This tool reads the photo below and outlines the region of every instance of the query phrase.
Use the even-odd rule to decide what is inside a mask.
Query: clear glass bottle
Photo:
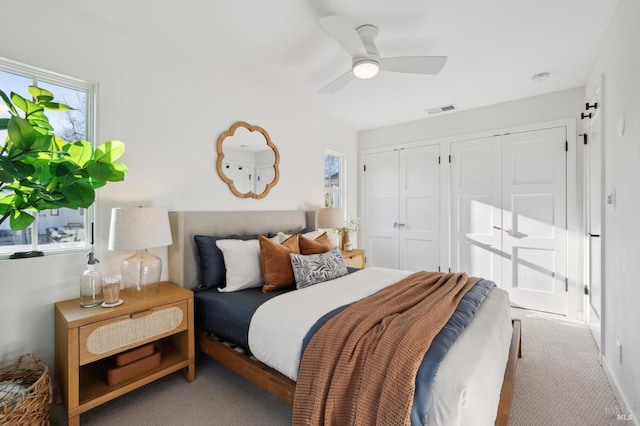
[[[88,257],[87,270],[82,275],[80,281],[80,307],[92,307],[101,304],[103,301],[102,278],[102,274],[95,269],[95,264],[100,262],[94,257],[93,251],[88,253]]]

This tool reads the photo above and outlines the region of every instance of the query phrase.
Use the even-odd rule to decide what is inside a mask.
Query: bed
[[[294,360],[284,363],[279,358],[271,359],[269,342],[276,347],[286,346],[291,335],[290,331],[266,338],[261,342],[250,344],[252,334],[254,342],[267,334],[265,325],[281,307],[264,308],[302,294],[295,291],[278,291],[264,294],[258,289],[220,294],[216,289],[197,288],[202,281],[202,270],[198,260],[195,236],[254,236],[260,233],[274,237],[278,231],[315,230],[315,212],[299,210],[286,211],[262,211],[170,212],[173,243],[168,249],[169,279],[195,291],[195,318],[198,345],[200,350],[289,404],[293,404],[296,386],[296,377],[300,354],[293,350],[283,356]],[[495,424],[506,425],[509,421],[516,358],[520,355],[520,321],[510,319],[508,298],[501,289],[492,289],[468,326],[460,335],[442,361],[431,389],[428,414],[429,424],[490,424],[489,420],[478,423],[478,419],[495,419]],[[355,288],[363,281],[382,279],[377,285],[382,289],[394,280],[407,276],[407,272],[368,268],[327,283],[327,287]],[[297,339],[302,340],[306,334],[297,330]],[[312,316],[304,321],[312,323],[318,318]],[[210,303],[219,303],[215,309],[208,307]],[[469,362],[469,353],[474,353],[473,362]],[[287,324],[287,318],[279,320],[283,326]],[[237,301],[240,297],[243,305],[239,309]],[[331,303],[326,309],[334,307]]]

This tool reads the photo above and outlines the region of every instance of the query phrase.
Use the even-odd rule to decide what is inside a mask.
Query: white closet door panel
[[[500,286],[501,238],[500,231],[502,218],[501,211],[501,147],[500,136],[451,143],[451,176],[452,270],[465,272],[470,275],[477,276],[492,280]]]
[[[365,158],[366,169],[365,176],[365,218],[366,222],[365,237],[365,246],[367,257],[367,264],[371,266],[378,266],[398,269],[399,265],[398,258],[398,233],[394,225],[398,219],[398,205],[399,201],[398,190],[398,151],[386,151],[367,154]]]
[[[400,246],[399,255],[401,268],[409,271],[430,270],[438,270],[440,262],[439,257],[439,207],[440,203],[439,174],[439,145],[431,145],[400,150],[399,222],[398,231]]]
[[[503,202],[502,251],[505,259],[512,259],[502,263],[502,286],[509,290],[512,303],[532,309],[564,314],[566,310],[566,281],[567,276],[566,251],[566,152],[565,147],[566,131],[563,127],[512,134],[503,136]]]
[[[459,260],[459,266],[453,270],[465,272],[470,276],[480,277],[494,281],[499,285],[493,277],[500,275],[500,264],[496,257],[497,251],[489,246],[477,242],[472,240],[465,240],[458,245],[456,254]]]

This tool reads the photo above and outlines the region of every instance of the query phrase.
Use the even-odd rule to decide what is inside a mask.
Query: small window
[[[94,140],[93,129],[94,86],[77,80],[0,58],[0,89],[8,95],[13,91],[29,100],[28,86],[32,85],[40,87],[53,93],[55,101],[70,105],[75,110],[59,112],[46,112],[56,135],[67,141]],[[37,220],[28,228],[21,231],[11,231],[8,219],[0,225],[0,257],[18,251],[39,250],[49,252],[70,249],[86,248],[90,245],[93,208],[87,209],[71,209],[63,208],[33,213]],[[9,118],[9,112],[4,102],[0,102],[0,118]],[[0,130],[0,149],[4,144],[7,130]]]
[[[325,183],[325,207],[346,207],[346,202],[345,156],[346,155],[340,153],[327,150],[324,157]]]

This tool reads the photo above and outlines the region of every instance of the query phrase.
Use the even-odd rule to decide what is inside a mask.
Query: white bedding
[[[368,268],[339,278],[283,294],[264,303],[255,311],[250,324],[248,336],[249,347],[253,355],[259,360],[295,381],[297,377],[303,340],[309,330],[324,314],[343,305],[354,302],[374,293],[383,288],[394,283],[407,276],[409,272],[380,268]]]
[[[466,329],[458,338],[441,364],[434,385],[429,420],[429,425],[476,425],[493,424],[495,420],[511,337],[511,326],[508,293],[494,287]],[[296,381],[303,339],[315,322],[326,313],[338,307],[365,297],[408,276],[410,272],[375,267],[365,269],[334,280],[284,294],[274,298],[260,306],[253,316],[249,330],[249,346],[254,356],[260,361]]]

